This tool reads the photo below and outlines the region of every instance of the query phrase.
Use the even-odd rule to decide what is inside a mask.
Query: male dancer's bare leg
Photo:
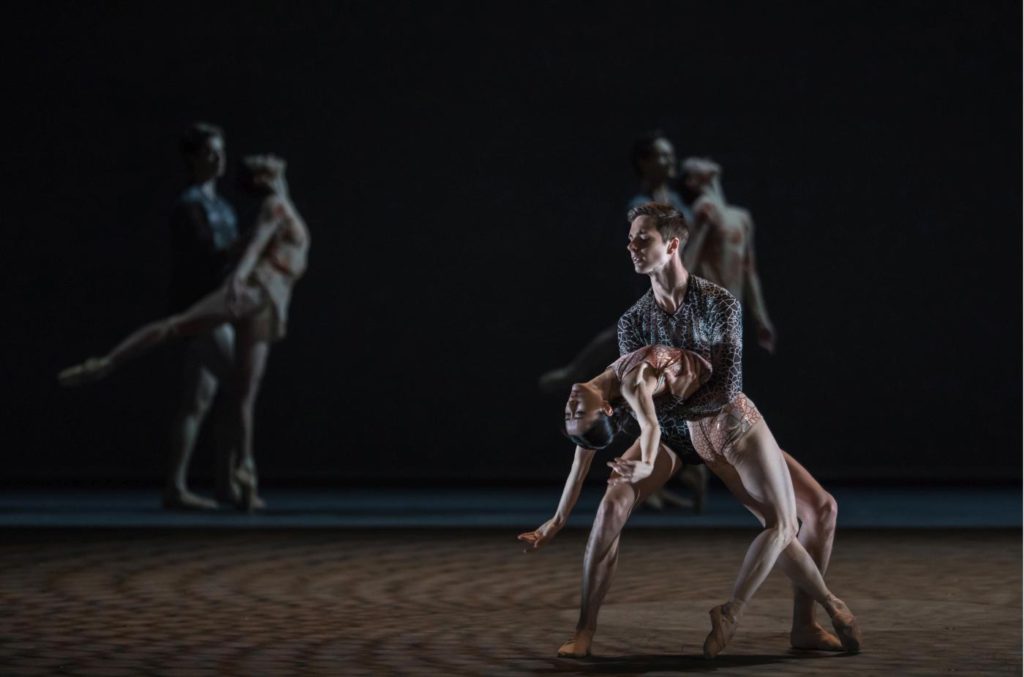
[[[219,381],[227,376],[231,367],[234,339],[234,328],[229,324],[222,324],[207,334],[194,339],[187,351],[183,396],[171,430],[171,443],[168,472],[164,492],[163,503],[165,508],[194,509],[215,509],[218,502],[192,493],[187,486],[187,470],[202,423],[209,411],[217,391]]]
[[[803,466],[783,450],[783,455],[792,480],[798,517],[801,523],[798,539],[824,576],[829,563],[834,540],[837,514],[837,502],[810,474]],[[815,601],[794,584],[794,601],[791,643],[793,648],[840,651],[844,648],[839,640],[815,621]]]
[[[652,474],[635,485],[627,484],[609,486],[598,508],[585,552],[582,584],[580,617],[573,638],[561,646],[558,652],[558,656],[580,658],[589,655],[593,636],[596,630],[598,613],[602,602],[609,588],[617,563],[620,533],[635,506],[664,485],[679,468],[681,464],[676,455],[668,447],[661,445]],[[620,457],[629,460],[641,458],[638,440]]]
[[[766,424],[762,420],[738,443],[733,467],[722,463],[712,469],[743,504],[760,517],[765,528],[751,543],[736,580],[732,597],[727,603],[711,609],[712,630],[705,642],[704,651],[706,657],[712,658],[724,648],[734,633],[745,606],[766,578],[777,560],[785,573],[800,589],[826,608],[846,651],[858,651],[860,642],[860,635],[855,619],[846,606],[828,590],[815,563],[796,536],[798,527],[794,494],[786,463]]]

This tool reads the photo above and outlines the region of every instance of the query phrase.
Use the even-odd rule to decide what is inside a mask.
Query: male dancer
[[[220,285],[227,271],[230,251],[238,238],[237,217],[231,205],[217,193],[217,182],[224,174],[226,166],[224,135],[219,127],[199,122],[190,126],[182,136],[180,147],[188,175],[188,183],[175,204],[171,219],[173,258],[170,296],[172,313],[180,312]],[[187,343],[182,399],[172,427],[170,456],[163,500],[164,507],[171,509],[216,509],[217,501],[192,493],[187,486],[187,470],[201,426],[214,400],[220,380],[225,377],[231,365],[234,347],[234,328],[229,324],[222,324],[207,333],[192,339]],[[235,449],[220,448],[218,463],[218,494],[228,501],[237,502],[240,495],[236,484],[232,481]],[[221,447],[233,447],[234,439],[220,439]]]
[[[643,134],[634,140],[630,158],[633,169],[640,182],[640,191],[628,202],[627,210],[651,202],[665,203],[672,206],[689,220],[691,213],[681,196],[672,188],[675,181],[677,162],[674,146],[662,130],[653,130]],[[589,378],[619,357],[615,326],[611,326],[598,333],[569,364],[547,371],[539,379],[539,387],[546,392],[561,392],[573,383]],[[697,514],[704,510],[708,484],[708,472],[702,464],[688,464],[679,475],[682,484],[693,493],[692,503],[668,489],[661,488],[646,498],[645,504],[656,510],[662,510],[667,503],[680,507],[692,507]]]
[[[679,256],[687,237],[686,223],[679,212],[668,205],[651,203],[633,208],[628,215],[631,226],[628,248],[636,273],[649,275],[651,287],[618,321],[619,352],[626,354],[647,345],[666,345],[702,353],[702,348],[693,341],[710,342],[712,336],[726,336],[730,339],[706,346],[712,367],[712,379],[693,394],[687,404],[715,397],[725,383],[738,392],[741,388],[742,334],[738,331],[723,331],[722,322],[740,322],[736,300],[723,288],[690,275]],[[567,656],[586,656],[596,627],[598,611],[610,584],[618,559],[619,535],[635,505],[638,494],[634,484],[610,484],[598,508],[585,553],[580,617],[575,635],[559,652]],[[797,538],[824,575],[831,554],[837,510],[836,502],[794,458],[783,452],[793,485],[800,528]],[[843,651],[840,639],[820,626],[814,618],[814,601],[807,595],[794,587],[794,611],[790,640],[794,648]],[[661,445],[672,453],[659,455],[669,459],[698,460],[683,416],[684,402],[659,401],[656,414],[662,432]],[[534,531],[519,536],[533,549],[541,547],[564,526],[568,510],[578,494],[585,472],[571,476],[555,517]],[[624,462],[618,459],[608,465],[614,468]]]
[[[631,209],[640,205],[652,202],[656,202],[670,205],[682,214],[687,221],[691,220],[692,214],[682,197],[673,187],[677,175],[675,150],[672,143],[662,131],[654,130],[643,135],[635,140],[631,158],[634,170],[640,180],[640,192],[630,200],[627,209]]]
[[[725,288],[736,297],[752,316],[759,345],[770,353],[775,351],[776,335],[765,305],[755,261],[753,221],[748,211],[727,203],[720,183],[721,167],[708,159],[691,157],[682,162],[683,184],[692,200],[694,229],[683,255],[685,268]]]

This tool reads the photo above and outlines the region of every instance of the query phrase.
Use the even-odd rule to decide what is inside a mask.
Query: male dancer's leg
[[[598,613],[602,602],[609,588],[617,564],[620,533],[635,506],[664,485],[679,469],[681,464],[677,456],[667,447],[662,445],[657,456],[652,474],[647,478],[635,484],[609,485],[597,511],[585,551],[580,614],[574,637],[559,649],[559,656],[582,657],[589,655],[592,639],[596,630]],[[631,460],[640,459],[640,448],[638,440],[620,458]]]
[[[834,539],[837,514],[837,505],[835,500],[813,477],[805,468],[784,450],[783,455],[792,480],[800,528],[798,539],[824,576],[829,563]],[[815,620],[815,604],[813,599],[794,584],[794,604],[791,643],[794,648],[842,651],[842,645],[836,637],[822,628]]]
[[[776,561],[795,585],[828,610],[845,649],[854,651],[858,650],[860,639],[855,620],[843,603],[828,590],[815,563],[796,536],[798,529],[794,494],[786,463],[767,425],[761,420],[737,445],[734,465],[721,463],[712,468],[736,497],[761,520],[765,528],[751,544],[738,574],[732,598],[725,604],[711,610],[712,630],[705,643],[705,656],[712,657],[722,650],[731,637],[746,604],[764,581]]]
[[[224,323],[207,333],[192,340],[187,347],[182,400],[172,426],[168,474],[164,494],[164,506],[169,508],[210,509],[217,507],[216,502],[190,492],[187,487],[187,470],[203,422],[208,413],[216,395],[219,383],[229,372],[233,353],[234,331],[232,325]],[[218,443],[218,457],[230,453],[230,439],[227,448]]]

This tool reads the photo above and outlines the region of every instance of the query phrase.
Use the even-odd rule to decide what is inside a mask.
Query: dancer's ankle
[[[746,602],[732,597],[723,607],[723,613],[732,620],[738,620],[743,614],[745,610]]]

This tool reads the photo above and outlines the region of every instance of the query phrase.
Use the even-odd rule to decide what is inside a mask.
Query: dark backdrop
[[[660,125],[684,154],[706,154],[723,163],[728,197],[753,211],[765,297],[780,335],[778,354],[768,359],[748,340],[746,384],[784,446],[824,478],[929,480],[1021,477],[1021,10],[1019,2],[922,2],[633,2],[602,10],[581,2],[30,3],[10,15],[4,50],[6,103],[4,204],[3,475],[8,481],[158,479],[180,378],[173,348],[146,357],[104,383],[68,392],[55,387],[56,370],[108,347],[131,328],[164,312],[169,268],[167,214],[182,181],[177,135],[193,119],[211,120],[226,127],[229,154],[269,150],[287,156],[294,199],[312,230],[311,268],[295,294],[289,338],[273,349],[259,407],[258,454],[264,480],[549,480],[564,474],[572,451],[556,432],[563,397],[538,394],[538,373],[567,360],[594,332],[612,323],[643,288],[626,259],[623,208],[635,185],[626,157],[634,134]],[[196,471],[208,474],[208,440]]]

